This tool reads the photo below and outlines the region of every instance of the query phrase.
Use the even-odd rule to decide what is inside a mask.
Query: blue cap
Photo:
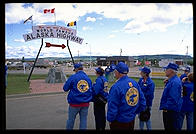
[[[169,63],[168,66],[164,67],[164,69],[172,69],[178,71],[179,66],[178,65],[173,63]]]
[[[98,72],[102,72],[101,67],[100,69],[99,67],[95,69],[97,73]]]
[[[77,69],[83,66],[82,65],[81,63],[77,63],[75,64],[74,65],[74,70],[73,70],[74,72],[76,68]]]
[[[144,67],[139,69],[141,71],[148,74],[152,72],[151,71],[150,68],[149,68],[145,66]]]
[[[187,66],[184,70],[185,71],[190,72],[190,67]]]
[[[120,73],[123,74],[127,74],[129,71],[129,69],[127,65],[123,62],[119,62],[116,67],[115,69]]]

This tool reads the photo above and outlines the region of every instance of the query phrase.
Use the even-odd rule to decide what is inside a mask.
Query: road
[[[64,130],[66,125],[67,115],[68,117],[68,106],[66,96],[64,93],[57,93],[55,94],[50,94],[31,96],[10,97],[6,96],[6,129],[10,130],[17,129],[37,129],[42,130],[47,129],[60,130]],[[163,130],[162,113],[159,109],[160,100],[162,93],[163,90],[159,89],[155,89],[155,97],[153,103],[151,120],[152,122],[152,129],[155,130]],[[93,111],[93,105],[91,102],[90,104],[88,116],[87,128],[91,130],[96,128],[95,127]],[[79,116],[77,116],[74,127],[74,129],[78,129],[79,127]],[[135,130],[138,130],[139,128],[138,116],[136,116],[135,121]],[[106,129],[109,129],[109,125],[107,121],[106,125]],[[182,127],[185,128],[185,125]],[[106,104],[106,108],[107,110],[107,106]]]

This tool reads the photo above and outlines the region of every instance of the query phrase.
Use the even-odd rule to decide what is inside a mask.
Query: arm
[[[136,111],[136,114],[140,113],[140,112],[145,110],[146,108],[146,100],[143,93],[140,88],[138,84],[139,99],[139,106]]]
[[[72,76],[69,77],[69,78],[65,83],[63,87],[63,89],[65,92],[69,91],[72,86],[73,86],[72,81]]]
[[[108,101],[108,109],[107,116],[107,120],[110,122],[114,121],[116,118],[117,113],[118,115],[119,101],[120,99],[118,91],[118,87],[112,86],[110,90],[108,98],[109,98]]]
[[[146,93],[148,100],[147,98],[146,103],[147,107],[152,106],[152,102],[154,97],[154,90],[155,86],[153,82],[149,84],[148,87],[149,91],[147,93],[147,95]]]
[[[180,91],[176,89],[181,89],[181,86],[182,85],[176,82],[172,82],[174,83],[170,83],[172,84],[168,92],[167,104],[169,108],[169,105],[171,107],[176,106],[178,103],[179,97],[181,97],[181,90]]]
[[[95,92],[95,96],[96,94],[97,96],[98,92],[99,94],[102,88],[102,85],[101,87],[102,83],[101,79],[97,78],[96,80],[96,84],[93,85],[93,88]]]

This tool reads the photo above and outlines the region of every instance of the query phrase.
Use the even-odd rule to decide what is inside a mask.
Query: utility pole
[[[122,56],[122,49],[120,49],[120,56]]]
[[[89,44],[90,48],[90,69],[91,67],[91,45],[88,43],[85,44]]]
[[[188,44],[187,46],[186,49],[187,47],[186,56],[186,64],[187,66],[188,56]]]
[[[91,67],[91,45],[89,43],[90,47],[90,69]]]

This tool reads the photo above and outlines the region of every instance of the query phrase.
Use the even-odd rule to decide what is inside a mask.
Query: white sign
[[[47,38],[58,38],[72,41],[77,43],[82,44],[83,40],[83,38],[77,37],[76,34],[76,30],[74,29],[64,27],[60,26],[43,25],[39,26],[34,26],[32,27],[33,31],[32,33],[26,34],[23,35],[25,42],[28,41],[36,39]]]
[[[69,28],[60,26],[52,25],[39,25],[37,26],[33,26],[32,28],[33,32],[55,32],[62,33],[65,34],[63,33],[70,34],[76,36],[76,30],[74,29]]]

